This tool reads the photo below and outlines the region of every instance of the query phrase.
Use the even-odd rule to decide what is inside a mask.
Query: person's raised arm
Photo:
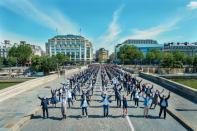
[[[170,90],[168,96],[166,99],[168,100],[170,97]]]
[[[38,99],[42,100],[42,98],[38,95],[37,94]]]
[[[154,86],[152,83],[152,87],[150,89],[152,90]]]

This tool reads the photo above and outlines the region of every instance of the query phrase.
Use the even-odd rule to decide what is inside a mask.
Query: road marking
[[[128,122],[131,129],[131,131],[135,131],[134,127],[128,116],[126,116]]]

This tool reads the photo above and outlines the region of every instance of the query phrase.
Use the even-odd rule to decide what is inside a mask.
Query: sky
[[[73,34],[80,35],[80,34],[90,40],[93,44],[95,50],[103,47],[107,49],[112,53],[115,45],[124,41],[127,39],[156,39],[161,45],[165,42],[197,42],[197,0],[0,0],[0,42],[6,39],[10,40],[12,43],[24,40],[33,44],[40,45],[45,51],[45,44],[48,40],[56,35]]]

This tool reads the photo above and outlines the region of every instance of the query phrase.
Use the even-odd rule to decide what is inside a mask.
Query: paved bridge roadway
[[[128,101],[129,106],[128,111],[128,117],[121,117],[122,113],[122,108],[116,108],[116,103],[114,100],[114,95],[111,99],[113,100],[110,106],[110,114],[109,118],[103,118],[103,114],[102,103],[97,102],[101,99],[100,94],[100,90],[101,82],[100,71],[97,76],[97,80],[95,89],[94,94],[92,98],[91,105],[88,109],[89,114],[89,118],[80,118],[81,112],[80,105],[80,101],[75,102],[73,107],[67,110],[67,114],[68,116],[66,120],[61,119],[60,105],[56,108],[50,108],[49,111],[50,119],[42,119],[41,112],[37,114],[28,122],[20,129],[23,131],[57,131],[62,130],[71,131],[93,131],[91,130],[98,131],[121,131],[119,130],[125,131],[129,131],[133,128],[137,131],[185,131],[186,129],[174,119],[174,118],[167,114],[166,120],[158,118],[159,108],[158,106],[155,110],[150,110],[149,114],[151,115],[149,119],[145,119],[143,116],[143,104],[144,103],[140,102],[140,108],[133,108],[134,102],[132,101]],[[181,96],[173,94],[169,104]],[[145,79],[143,82],[147,82]],[[162,88],[157,86],[156,88]],[[191,102],[187,104],[192,104]],[[111,85],[108,86],[111,88]],[[185,100],[184,98],[180,98]],[[196,109],[196,107],[192,107]],[[110,93],[114,94],[113,92]],[[35,103],[38,104],[38,102]]]

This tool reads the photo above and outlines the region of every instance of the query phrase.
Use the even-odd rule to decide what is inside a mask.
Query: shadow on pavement
[[[55,120],[59,120],[59,121],[63,119],[59,117],[50,116],[52,117],[45,118],[48,119]],[[31,119],[45,119],[40,115],[36,115],[38,116],[32,116]]]
[[[175,109],[178,111],[197,111],[197,109]]]
[[[144,118],[145,119],[143,115],[127,115],[130,117],[140,118]],[[148,119],[162,119],[157,116],[152,116],[148,115]]]

